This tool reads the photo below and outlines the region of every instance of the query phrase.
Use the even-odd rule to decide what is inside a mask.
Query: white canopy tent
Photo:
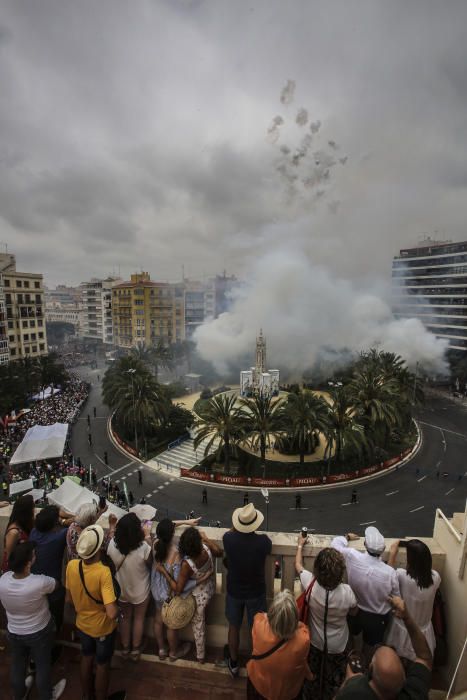
[[[32,396],[32,399],[36,401],[41,401],[45,399],[49,398],[53,395],[60,393],[61,389],[56,387],[49,386],[40,391],[35,395]]]
[[[23,439],[10,460],[10,465],[14,465],[29,462],[58,458],[63,455],[68,429],[68,424],[60,423],[56,423],[48,426],[35,425],[28,429]]]
[[[56,489],[46,495],[50,504],[56,505],[71,513],[75,513],[81,505],[93,501],[98,502],[98,496],[87,488],[81,486],[69,478],[65,477],[62,484]],[[106,514],[111,513],[115,514],[118,519],[128,512],[107,501],[107,509]]]

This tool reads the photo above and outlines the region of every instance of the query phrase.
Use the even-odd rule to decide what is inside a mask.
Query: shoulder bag
[[[307,588],[296,600],[299,616],[299,621],[300,621],[307,625],[309,616],[309,600],[316,578],[313,578],[311,582]]]
[[[81,559],[79,562],[79,573],[82,584],[87,595],[96,603],[100,605],[104,605],[103,601],[98,599],[91,595],[85,583],[83,567],[83,562]],[[112,580],[115,596],[117,601],[119,600],[121,593],[121,588],[115,576],[111,573]],[[118,571],[123,563],[123,560],[117,570]]]

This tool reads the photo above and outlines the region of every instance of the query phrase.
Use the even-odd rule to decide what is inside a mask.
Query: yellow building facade
[[[115,285],[112,290],[112,314],[114,338],[114,344],[123,348],[142,346],[149,347],[161,342],[166,346],[185,339],[184,300],[184,289],[182,285],[151,281],[149,273],[143,272],[131,275],[131,280]]]

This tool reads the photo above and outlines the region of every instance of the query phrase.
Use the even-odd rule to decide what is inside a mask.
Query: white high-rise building
[[[393,293],[393,311],[396,318],[419,318],[430,331],[438,337],[448,339],[450,349],[467,351],[467,242],[454,243],[448,242],[438,242],[427,239],[415,248],[402,249],[393,261],[392,271]]]
[[[93,279],[81,285],[81,308],[80,333],[83,338],[88,338],[97,340],[107,344],[113,344],[112,303],[112,287],[122,280],[111,277],[105,279]]]

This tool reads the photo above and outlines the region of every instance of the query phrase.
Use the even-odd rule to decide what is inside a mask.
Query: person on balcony
[[[347,615],[356,615],[358,611],[356,597],[350,586],[343,582],[346,569],[343,555],[334,548],[328,547],[321,550],[315,560],[313,574],[304,568],[302,552],[306,539],[299,535],[298,539],[295,565],[302,587],[306,591],[312,583],[308,599],[311,640],[309,659],[310,670],[314,675],[313,681],[306,683],[303,698],[333,699],[345,676],[349,632],[347,622]]]
[[[226,557],[227,575],[226,615],[229,624],[228,637],[228,653],[227,664],[232,677],[237,677],[239,672],[238,661],[238,654],[240,633],[244,612],[246,608],[249,627],[253,625],[254,616],[259,612],[267,611],[266,598],[265,565],[267,556],[271,554],[272,542],[266,534],[256,534],[264,519],[263,514],[255,508],[253,503],[249,503],[242,508],[237,508],[233,513],[232,518],[233,528],[223,535],[223,544]]]
[[[116,526],[114,538],[109,543],[107,553],[115,567],[116,577],[121,589],[119,603],[122,614],[119,630],[122,644],[122,655],[125,660],[129,657],[135,662],[139,661],[143,636],[145,617],[150,598],[151,531],[151,522],[142,524],[136,513],[132,512],[121,517]]]
[[[100,516],[107,510],[107,506],[103,509],[99,508],[98,502],[93,501],[82,504],[78,509],[67,531],[67,554],[68,560],[79,559],[76,547],[78,541],[81,533],[84,529],[96,523]],[[112,512],[108,516],[109,528],[105,533],[102,547],[105,552],[109,543],[114,535],[117,518]]]
[[[373,656],[367,672],[363,674],[361,666],[356,667],[350,659],[346,672],[346,680],[336,696],[336,700],[379,700],[383,699],[398,700],[427,700],[431,683],[432,656],[426,639],[418,626],[413,620],[402,599],[397,596],[391,596],[390,600],[394,616],[401,620],[407,630],[415,655],[415,662],[409,665],[408,670],[406,674],[402,663],[395,650],[385,645],[379,646]]]
[[[307,659],[309,650],[310,638],[308,627],[298,619],[298,611],[295,599],[290,590],[284,590],[276,595],[267,613],[262,612],[255,615],[252,631],[253,652],[250,660],[247,664],[248,677],[247,700],[293,700],[300,698],[304,680],[312,678]]]
[[[33,527],[35,510],[33,495],[25,495],[19,497],[14,504],[7,526],[4,539],[4,544],[2,568],[2,574],[9,570],[9,556],[18,544],[26,542]]]
[[[155,539],[153,545],[153,555],[154,563],[151,573],[151,592],[156,605],[155,618],[155,634],[158,646],[158,652],[160,660],[165,660],[168,656],[172,662],[185,656],[189,653],[191,645],[188,641],[179,645],[178,631],[165,627],[162,618],[162,606],[170,595],[168,580],[158,566],[165,568],[174,580],[178,580],[182,560],[178,549],[179,538],[175,536],[176,528],[183,525],[195,526],[199,523],[199,519],[187,520],[171,520],[167,518],[160,521],[157,526]],[[196,586],[195,581],[188,581],[181,595],[188,594]]]
[[[385,549],[385,541],[383,536],[376,527],[370,526],[365,529],[365,554],[349,547],[349,541],[356,540],[360,537],[352,533],[333,539],[331,546],[341,552],[345,559],[349,584],[356,596],[358,605],[358,614],[350,621],[350,627],[352,634],[357,635],[362,631],[364,647],[364,653],[368,657],[372,646],[382,643],[391,617],[391,606],[388,599],[390,595],[400,596],[399,584],[395,570],[380,559]]]
[[[101,556],[104,539],[104,530],[96,524],[86,528],[81,532],[76,547],[80,560],[73,559],[68,563],[66,571],[66,602],[71,603],[76,613],[76,623],[81,643],[81,679],[83,700],[103,700],[107,699],[110,676],[110,663],[113,655],[119,610],[110,568],[102,563]]]
[[[222,549],[215,543],[208,539],[206,535],[194,527],[189,527],[180,535],[179,550],[182,561],[177,581],[175,581],[165,567],[158,565],[157,569],[166,579],[173,592],[178,595],[184,591],[189,580],[195,580],[195,587],[191,590],[196,602],[196,610],[191,622],[196,649],[197,661],[203,664],[205,660],[205,611],[208,604],[215,592],[215,574],[213,557],[221,557]]]
[[[34,662],[38,696],[40,700],[58,700],[65,688],[66,680],[62,679],[53,688],[51,682],[51,654],[55,633],[55,628],[50,612],[47,596],[57,590],[59,582],[52,577],[32,574],[31,569],[35,560],[35,545],[31,542],[24,542],[17,545],[9,557],[9,569],[0,579],[0,600],[6,611],[8,635],[12,658],[11,663],[11,680],[14,700],[21,700],[26,697],[34,682],[33,676],[26,673],[28,658],[31,657]]]
[[[49,595],[49,606],[57,632],[60,632],[63,622],[65,598],[65,588],[61,582],[62,578],[63,557],[66,546],[67,525],[71,522],[74,516],[67,514],[54,505],[47,505],[36,515],[35,526],[30,533],[30,541],[35,543],[35,561],[31,570],[33,574],[42,574],[51,577],[60,582],[59,586]]]
[[[432,615],[435,596],[441,582],[440,575],[432,569],[432,555],[426,544],[417,539],[410,539],[405,544],[407,555],[407,569],[397,568],[396,572],[399,583],[401,595],[411,617],[420,628],[426,639],[432,655],[434,654],[436,642],[432,624]],[[400,618],[393,617],[386,640],[387,644],[395,648],[400,657],[415,661],[415,653],[406,626]],[[391,546],[388,562],[389,566],[394,566],[401,541],[397,540]]]

